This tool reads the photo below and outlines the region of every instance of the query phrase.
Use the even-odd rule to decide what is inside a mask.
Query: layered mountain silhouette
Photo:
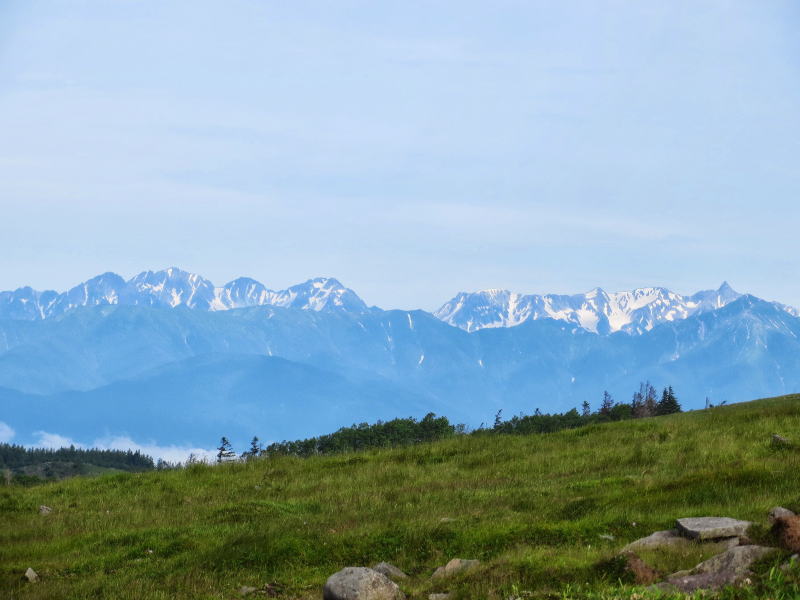
[[[625,402],[641,380],[675,387],[685,408],[701,407],[706,399],[731,402],[800,390],[800,319],[792,308],[734,292],[729,285],[685,297],[657,287],[612,294],[597,290],[578,296],[524,296],[503,292],[461,293],[435,313],[370,308],[353,292],[334,279],[316,279],[276,292],[246,277],[220,287],[197,275],[169,269],[141,274],[127,281],[113,274],[104,274],[61,294],[23,289],[0,294],[0,419],[16,430],[21,442],[42,430],[88,441],[104,435],[121,435],[167,443],[211,444],[221,435],[239,438],[286,439],[326,432],[356,422],[436,412],[473,426],[490,421],[499,408],[506,413],[567,410],[587,400],[595,406],[606,389]]]

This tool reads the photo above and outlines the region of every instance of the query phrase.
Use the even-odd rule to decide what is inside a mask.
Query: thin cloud
[[[15,436],[15,430],[5,423],[0,421],[0,443],[9,443]]]

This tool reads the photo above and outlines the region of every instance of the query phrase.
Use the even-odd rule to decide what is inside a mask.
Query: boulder
[[[800,516],[792,516],[788,517],[778,517],[774,523],[772,529],[782,547],[794,553],[800,552]]]
[[[51,513],[53,509],[49,507],[44,505],[40,505],[38,510],[40,515],[47,515]]]
[[[480,560],[475,560],[454,558],[444,566],[436,569],[431,578],[437,579],[451,576],[457,573],[463,572],[473,568],[480,564]]]
[[[706,540],[744,536],[747,530],[752,524],[751,522],[738,520],[726,517],[697,517],[695,518],[683,518],[677,520],[677,527],[679,532],[683,535],[689,538],[699,540]]]
[[[347,567],[329,577],[323,589],[323,600],[405,600],[405,596],[396,584],[383,574],[367,567]]]
[[[24,576],[29,582],[33,583],[39,581],[39,575],[33,569],[29,567],[26,571],[24,575]]]
[[[648,536],[634,541],[622,548],[622,553],[669,546],[674,546],[687,545],[691,543],[688,539],[680,535],[676,529],[660,531],[655,532]]]
[[[404,573],[401,569],[389,563],[385,562],[381,562],[372,567],[372,569],[382,574],[391,579],[407,579],[408,575]]]
[[[711,558],[698,565],[688,573],[684,572],[676,573],[668,577],[664,585],[659,585],[659,589],[670,589],[675,588],[684,593],[691,593],[697,590],[704,589],[715,590],[727,585],[732,585],[738,583],[750,574],[750,566],[756,561],[770,553],[776,549],[752,545],[738,546]]]
[[[648,585],[653,583],[659,579],[661,575],[657,571],[647,564],[633,552],[629,552],[624,555],[626,561],[625,570],[632,575],[634,582],[638,585]]]
[[[788,509],[779,506],[771,509],[768,514],[768,519],[770,523],[774,523],[779,518],[791,517],[796,516],[795,513]]]

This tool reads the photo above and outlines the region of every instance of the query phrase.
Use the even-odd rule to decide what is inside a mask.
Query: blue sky
[[[179,265],[220,283],[247,274],[276,289],[318,275],[335,275],[370,302],[388,308],[434,308],[460,290],[500,287],[526,292],[579,292],[598,286],[613,290],[660,284],[687,293],[729,280],[738,290],[800,306],[800,258],[796,242],[800,218],[800,5],[796,2],[664,1],[330,2],[98,0],[2,0],[0,14],[0,290],[25,285],[62,289],[108,269],[128,277],[143,269]]]

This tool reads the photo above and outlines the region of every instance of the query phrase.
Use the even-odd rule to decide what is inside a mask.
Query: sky
[[[800,6],[795,0],[760,2],[734,0],[405,1],[117,0],[0,0],[0,290],[24,286],[62,290],[107,270],[126,276],[174,265],[204,275],[218,284],[246,274],[277,290],[315,276],[335,276],[370,303],[386,308],[435,308],[457,292],[499,287],[529,293],[576,293],[599,286],[611,291],[658,284],[686,294],[728,281],[738,290],[800,307],[800,256],[797,249],[800,199]]]

